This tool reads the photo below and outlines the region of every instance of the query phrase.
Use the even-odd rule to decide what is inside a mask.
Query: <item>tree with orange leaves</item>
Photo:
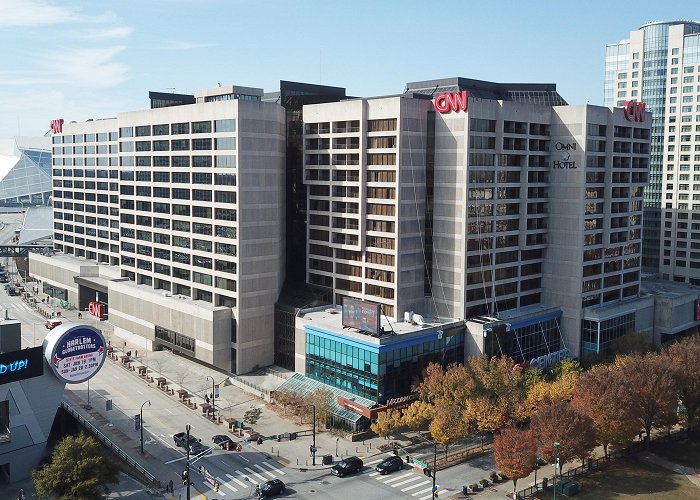
[[[494,442],[494,456],[496,465],[505,475],[513,480],[513,498],[516,499],[516,488],[517,480],[528,476],[533,470],[535,465],[537,450],[537,445],[531,430],[522,430],[512,427],[502,429],[495,437]]]
[[[555,441],[560,444],[558,454],[560,461],[560,473],[565,463],[575,458],[579,459],[583,462],[589,457],[595,446],[596,438],[593,428],[593,423],[589,417],[574,408],[569,401],[558,399],[547,399],[540,405],[536,414],[532,417],[531,426],[538,448],[538,454],[553,464],[556,456],[554,445]]]
[[[630,407],[639,424],[643,426],[646,433],[646,448],[649,449],[650,429],[662,420],[666,420],[667,415],[676,409],[677,404],[676,387],[666,358],[655,352],[643,354],[634,354],[618,357],[615,364],[621,371],[631,397]]]
[[[603,447],[606,458],[609,444],[621,445],[633,439],[637,434],[639,426],[632,411],[632,400],[628,385],[620,369],[609,365],[598,365],[582,375],[578,380],[573,392],[572,406],[585,414],[592,420],[597,440]]]
[[[696,334],[672,345],[662,351],[661,355],[669,369],[675,383],[677,398],[683,404],[686,427],[689,433],[695,427],[700,411],[700,334]]]

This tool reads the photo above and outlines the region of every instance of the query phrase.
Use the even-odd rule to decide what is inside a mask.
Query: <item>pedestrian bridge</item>
[[[53,250],[52,246],[48,245],[0,245],[0,257],[26,257],[30,251],[46,254],[51,253]]]

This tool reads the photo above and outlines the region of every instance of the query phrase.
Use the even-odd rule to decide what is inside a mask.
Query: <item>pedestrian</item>
[[[314,451],[313,445],[310,445],[310,456],[313,457]]]
[[[210,400],[209,401],[209,396],[207,395],[205,395],[205,402],[208,404]]]
[[[138,358],[138,350],[135,350],[134,353],[134,357],[137,358]]]
[[[17,499],[20,500],[25,500],[25,495],[23,489],[20,489],[18,495]]]
[[[82,313],[80,312],[78,312],[78,319],[82,319]]]
[[[169,482],[169,488],[171,493],[174,493],[174,484],[172,478]]]

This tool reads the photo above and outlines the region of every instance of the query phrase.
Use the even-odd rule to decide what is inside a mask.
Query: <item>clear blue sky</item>
[[[602,104],[604,45],[622,40],[642,24],[653,20],[700,19],[700,4],[697,0],[651,1],[580,0],[576,1],[431,1],[237,0],[0,0],[0,138],[45,134],[52,118],[81,121],[115,116],[120,111],[148,108],[148,90],[186,93],[223,84],[237,84],[277,91],[280,79],[346,87],[349,95],[371,96],[401,93],[407,81],[457,76],[501,82],[552,82],[569,103]]]

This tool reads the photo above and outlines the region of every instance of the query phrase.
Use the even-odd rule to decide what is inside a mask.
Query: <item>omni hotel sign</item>
[[[469,91],[463,90],[465,91],[440,93],[434,98],[434,106],[437,111],[443,114],[452,112],[464,111],[468,111],[468,106],[470,94]]]
[[[633,100],[629,101],[624,101],[623,107],[624,115],[627,121],[644,122],[646,117],[645,104],[644,102]]]

